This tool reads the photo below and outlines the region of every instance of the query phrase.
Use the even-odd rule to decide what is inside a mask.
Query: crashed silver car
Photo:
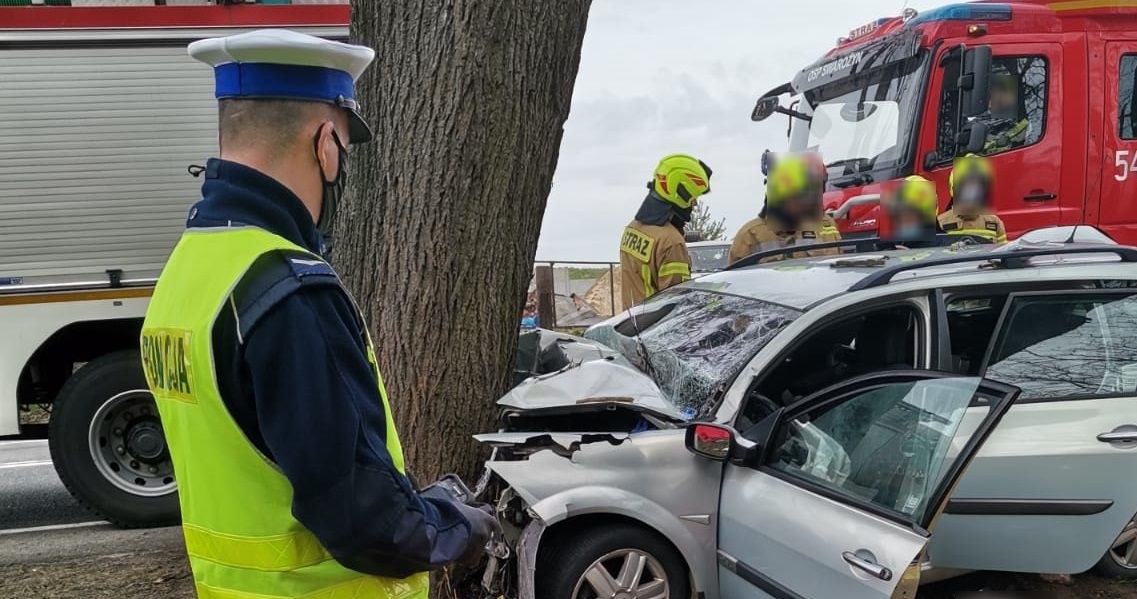
[[[803,259],[729,269],[682,285],[587,331],[583,339],[556,335],[555,344],[571,357],[559,371],[527,379],[501,399],[503,429],[478,437],[494,450],[477,493],[495,505],[507,532],[480,583],[490,595],[524,599],[825,597],[880,599],[911,593],[928,567],[1074,573],[1112,562],[1123,574],[1133,516],[1137,507],[1137,313],[1137,249],[1104,244],[1030,243],[1002,247],[954,247]]]

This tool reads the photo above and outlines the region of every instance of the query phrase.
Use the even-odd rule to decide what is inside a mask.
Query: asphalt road
[[[32,440],[0,441],[0,530],[74,523],[93,520],[93,516],[74,500],[60,481],[51,463],[46,441]]]

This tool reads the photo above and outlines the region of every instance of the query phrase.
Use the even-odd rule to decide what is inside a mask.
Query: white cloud
[[[753,0],[594,0],[569,120],[539,242],[537,259],[614,260],[619,233],[632,217],[646,193],[645,185],[658,158],[672,152],[689,152],[703,159],[714,169],[711,194],[705,198],[714,216],[727,218],[728,235],[759,211],[762,195],[759,161],[763,149],[784,150],[786,121],[779,117],[753,124],[748,116],[758,95],[787,80],[831,48],[839,36],[878,17],[898,15],[904,7],[904,0],[864,0],[853,4],[837,0],[798,0],[792,4]],[[908,3],[918,9],[940,3],[923,0]]]

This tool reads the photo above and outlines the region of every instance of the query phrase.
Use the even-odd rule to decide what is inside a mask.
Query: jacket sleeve
[[[658,284],[657,290],[660,291],[679,284],[691,279],[690,257],[685,244],[682,241],[666,244],[659,248],[657,256],[655,257],[658,268],[656,275]]]
[[[368,574],[398,578],[440,567],[463,556],[470,538],[470,525],[449,500],[421,496],[394,465],[386,446],[385,413],[357,325],[356,313],[341,288],[325,287],[302,287],[273,306],[243,338],[243,363],[256,405],[256,417],[263,440],[274,461],[293,487],[292,513],[343,566]]]
[[[744,227],[735,236],[732,242],[729,252],[729,263],[733,263],[745,257],[751,253],[751,236],[749,235],[748,228]]]

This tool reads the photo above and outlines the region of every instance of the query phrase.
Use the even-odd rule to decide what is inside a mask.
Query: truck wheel
[[[646,529],[628,524],[615,524],[589,529],[580,533],[555,539],[555,545],[539,554],[536,596],[546,599],[607,599],[613,597],[632,599],[684,599],[690,596],[686,569],[683,559],[662,537]]]
[[[1097,573],[1104,576],[1125,579],[1137,579],[1137,516],[1128,523],[1110,548],[1094,568]]]
[[[49,446],[57,473],[71,494],[83,505],[100,516],[121,527],[145,527],[175,524],[180,517],[173,468],[154,400],[145,382],[139,351],[128,350],[104,355],[84,365],[66,382],[55,401],[49,428]]]

